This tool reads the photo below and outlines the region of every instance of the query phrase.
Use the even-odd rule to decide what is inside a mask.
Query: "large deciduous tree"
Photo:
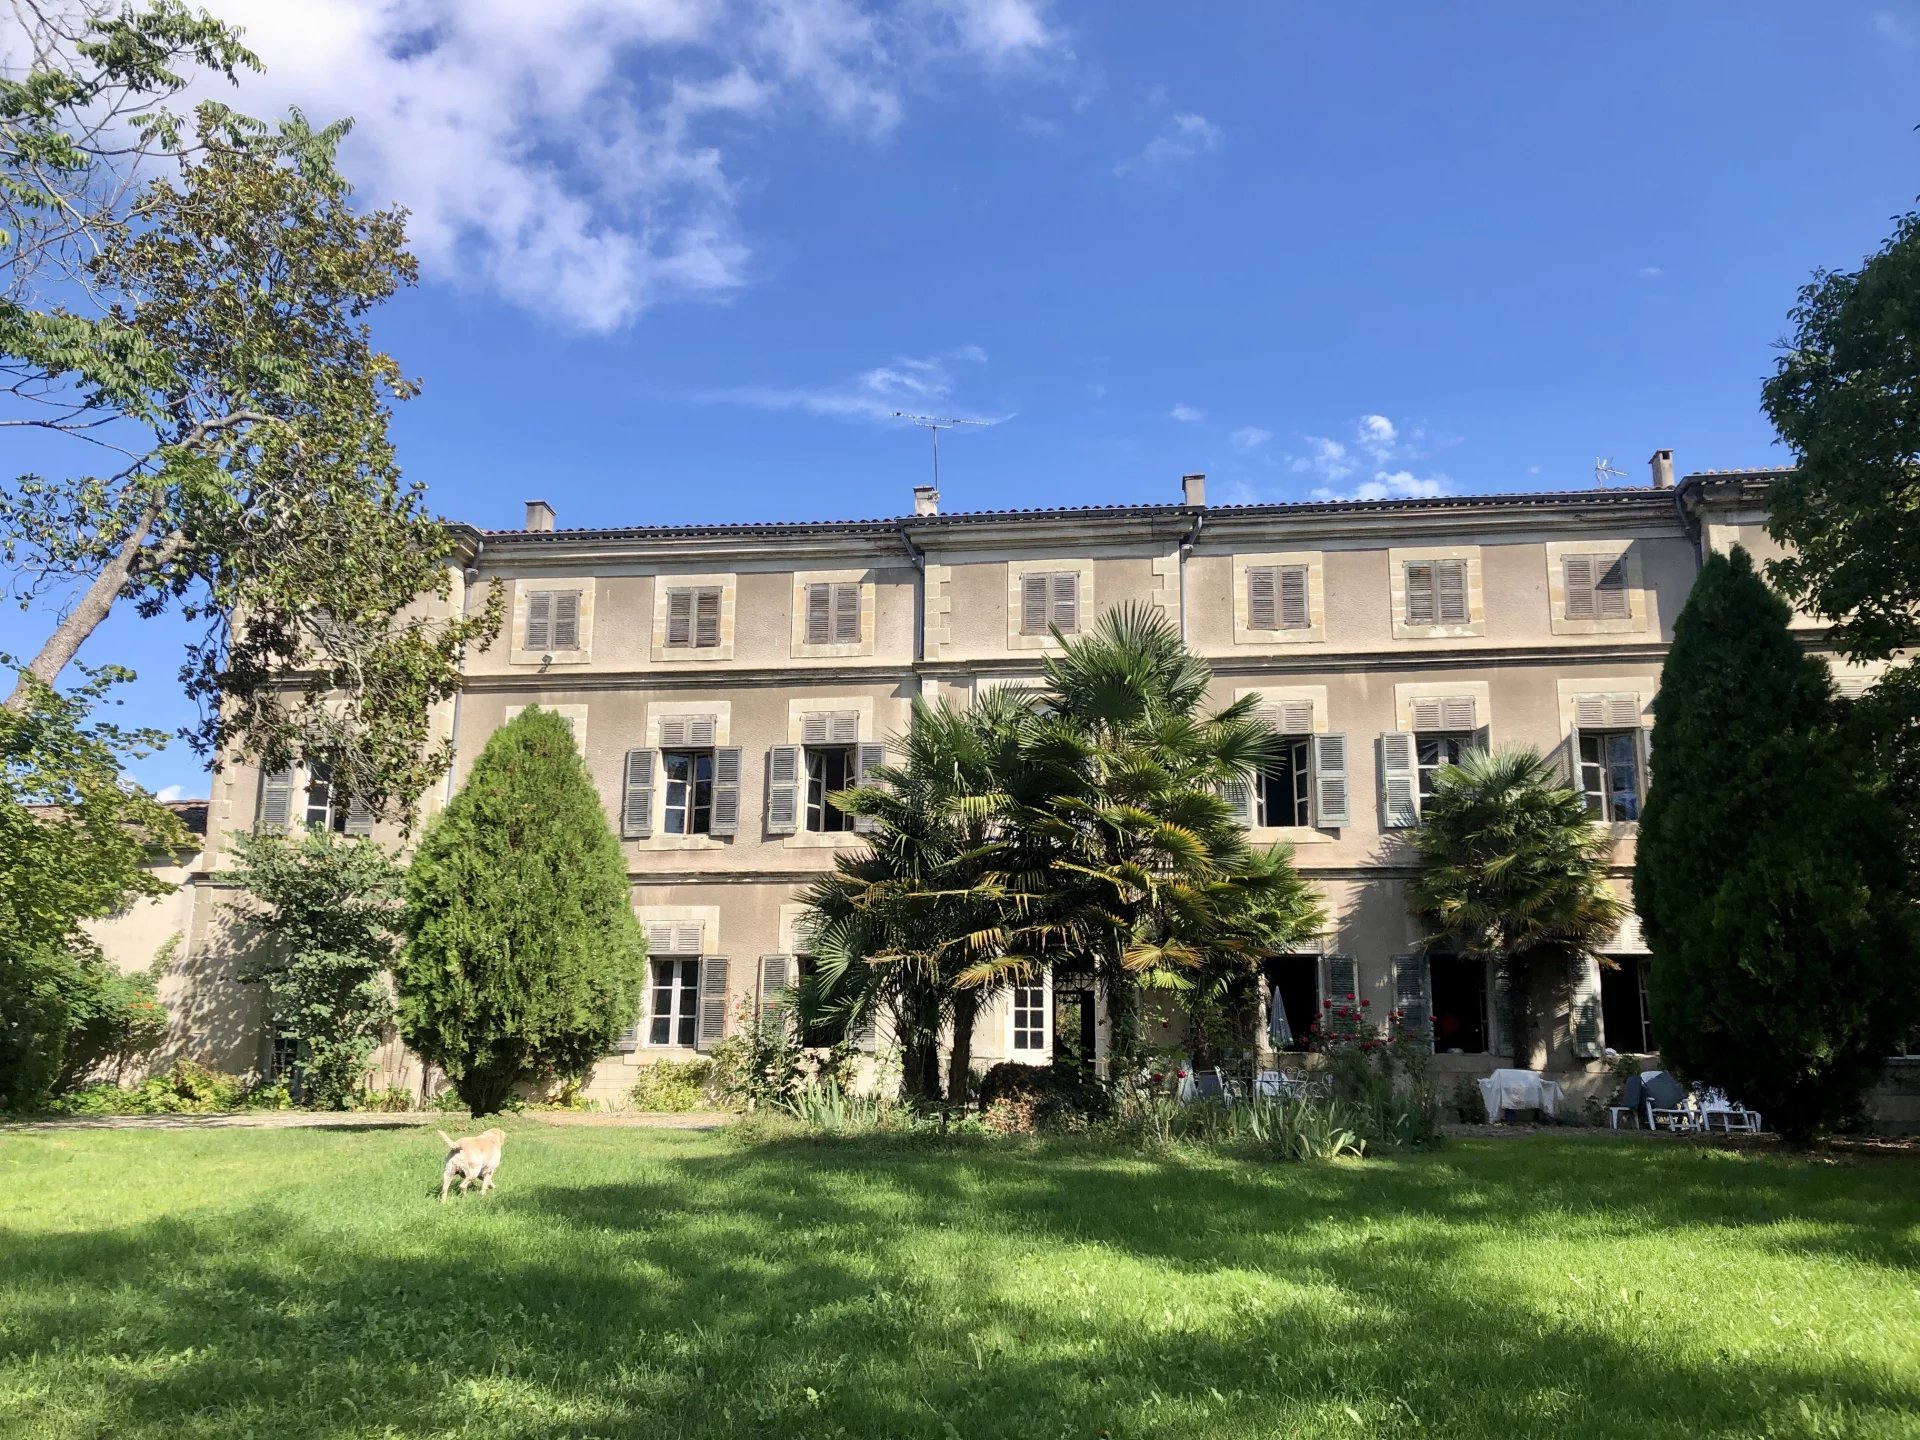
[[[1727,1088],[1789,1137],[1802,1138],[1850,1118],[1915,1010],[1920,950],[1897,813],[1841,720],[1827,668],[1789,634],[1790,608],[1763,582],[1744,549],[1709,557],[1680,615],[1654,707],[1653,753],[1656,771],[1640,828],[1634,896],[1654,958],[1650,979],[1651,1018],[1665,1057],[1680,1072]]]
[[[625,860],[564,718],[533,706],[493,734],[460,792],[428,825],[408,874],[405,941],[396,969],[402,1034],[414,1051],[443,1068],[475,1117],[499,1110],[518,1084],[584,1075],[636,1018],[644,982],[645,946],[631,903]]]

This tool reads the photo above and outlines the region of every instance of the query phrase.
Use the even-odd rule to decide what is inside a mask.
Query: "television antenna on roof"
[[[938,489],[938,435],[940,430],[964,426],[987,427],[996,421],[962,418],[934,417],[910,414],[906,412],[893,412],[895,417],[929,430],[932,434],[933,468],[933,485]]]
[[[1613,466],[1610,457],[1596,457],[1594,465],[1594,473],[1596,488],[1607,488],[1612,478],[1624,478],[1626,472]]]

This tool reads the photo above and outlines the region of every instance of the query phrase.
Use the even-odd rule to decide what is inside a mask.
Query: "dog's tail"
[[[449,1151],[457,1147],[458,1142],[448,1136],[444,1130],[435,1130]]]

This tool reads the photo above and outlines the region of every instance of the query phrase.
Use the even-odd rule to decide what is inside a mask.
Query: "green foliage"
[[[884,1130],[907,1128],[907,1114],[900,1105],[877,1095],[858,1095],[844,1091],[837,1080],[830,1078],[819,1084],[802,1086],[780,1102],[779,1106],[814,1134],[843,1135],[868,1134]]]
[[[226,1075],[191,1060],[180,1060],[168,1070],[133,1086],[103,1084],[85,1087],[55,1098],[45,1108],[52,1113],[73,1116],[207,1114],[249,1110],[282,1110],[292,1105],[285,1085],[277,1081],[255,1086],[247,1077]]]
[[[713,1046],[711,1053],[710,1094],[728,1108],[751,1108],[783,1102],[821,1070],[820,1064],[800,1046],[791,1017],[783,1006],[763,1007],[748,999],[738,1006],[730,1032]],[[835,1065],[831,1056],[824,1070],[830,1076]]]
[[[47,952],[48,981],[63,1007],[68,1021],[60,1067],[52,1088],[56,1094],[71,1090],[104,1068],[118,1069],[156,1048],[167,1035],[167,1018],[156,992],[165,956],[149,970],[125,974],[99,954]]]
[[[532,706],[492,735],[463,788],[427,828],[407,877],[406,941],[396,968],[402,1033],[413,1050],[445,1071],[475,1116],[498,1111],[516,1086],[585,1073],[633,1022],[640,1004],[645,971],[645,943],[632,911],[626,863],[564,718]]]
[[[1789,632],[1790,612],[1737,547],[1731,556],[1710,555],[1679,618],[1655,703],[1654,753],[1657,770],[1640,829],[1634,896],[1655,961],[1649,974],[1652,1022],[1668,1066],[1763,1111],[1770,1126],[1796,1139],[1847,1120],[1875,1079],[1897,1036],[1915,1013],[1920,948],[1897,816],[1842,730],[1828,672]]]
[[[1111,1090],[1079,1065],[1036,1066],[1003,1061],[991,1067],[982,1078],[978,1094],[982,1112],[991,1112],[1005,1101],[1019,1106],[1027,1123],[1006,1128],[1050,1130],[1082,1129],[1113,1114],[1114,1102]]]
[[[716,1062],[709,1060],[680,1061],[662,1060],[640,1067],[630,1094],[634,1108],[645,1112],[682,1113],[717,1108],[712,1093],[715,1083]]]
[[[1423,802],[1420,822],[1407,836],[1424,865],[1409,889],[1409,910],[1426,931],[1428,949],[1492,960],[1506,978],[1516,1062],[1529,1066],[1534,1051],[1527,998],[1533,972],[1544,964],[1563,972],[1572,961],[1606,943],[1626,910],[1605,882],[1612,837],[1589,821],[1584,798],[1557,776],[1551,763],[1530,749],[1504,749],[1495,753],[1471,752],[1460,765],[1445,767],[1436,778],[1434,794]]]
[[[369,840],[343,839],[323,830],[307,830],[295,835],[234,833],[228,841],[240,867],[218,877],[244,893],[232,906],[262,940],[237,978],[266,987],[272,1023],[297,1042],[296,1089],[304,1102],[317,1108],[346,1109],[361,1092],[372,1053],[391,1030],[395,1012],[386,977],[392,964],[405,872],[396,859]]]
[[[0,1110],[29,1111],[40,1108],[46,1101],[59,1074],[64,1057],[70,1015],[50,981],[48,951],[0,948]],[[67,955],[53,951],[52,964],[67,963]]]

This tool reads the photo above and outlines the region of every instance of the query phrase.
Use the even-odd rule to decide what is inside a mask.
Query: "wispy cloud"
[[[1169,418],[1185,423],[1198,423],[1204,421],[1205,417],[1204,412],[1196,408],[1183,404],[1175,404],[1168,413]]]
[[[184,786],[177,784],[165,786],[155,793],[154,798],[161,803],[175,803],[188,798]]]
[[[1344,444],[1326,437],[1306,436],[1308,454],[1289,457],[1290,467],[1295,473],[1315,475],[1330,485],[1338,483],[1354,473],[1360,466],[1353,460]]]
[[[838,384],[790,387],[745,386],[694,391],[687,398],[699,403],[737,405],[772,411],[790,411],[832,418],[891,420],[900,410],[909,412],[951,402],[958,387],[954,364],[982,365],[987,361],[986,352],[977,345],[961,345],[923,357],[897,356]]]
[[[1398,437],[1398,429],[1391,420],[1380,414],[1366,414],[1356,422],[1356,439],[1361,448],[1374,458],[1376,462],[1383,463],[1390,457]]]
[[[1908,18],[1889,10],[1879,10],[1872,13],[1871,22],[1874,31],[1884,39],[1902,48],[1912,48],[1920,39],[1920,27]]]
[[[1638,269],[1635,273],[1637,278],[1653,280],[1664,278],[1666,273],[1663,268],[1656,266],[1646,266]]]
[[[1331,487],[1316,488],[1312,493],[1312,498],[1323,501],[1396,499],[1401,498],[1429,498],[1449,493],[1452,486],[1451,478],[1443,474],[1419,477],[1404,469],[1395,472],[1378,471],[1371,480],[1363,482],[1349,491],[1341,492]]]
[[[1240,454],[1249,454],[1263,446],[1274,437],[1271,431],[1256,426],[1246,426],[1236,430],[1228,437],[1232,446]]]
[[[1139,176],[1145,178],[1166,178],[1197,157],[1219,150],[1224,143],[1224,131],[1204,116],[1193,112],[1175,112],[1141,151],[1116,163],[1114,173],[1119,176]]]
[[[1100,383],[1087,383],[1084,388],[1090,398],[1097,401],[1104,399],[1108,392],[1108,386]]]

